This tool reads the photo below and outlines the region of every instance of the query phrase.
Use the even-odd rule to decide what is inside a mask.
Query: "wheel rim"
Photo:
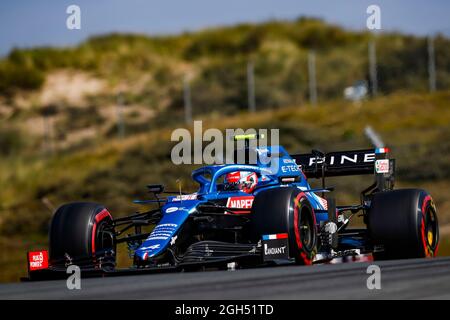
[[[434,255],[437,246],[438,240],[438,228],[437,217],[435,212],[432,206],[429,205],[427,208],[426,215],[425,224],[426,222],[425,229],[425,236],[427,245],[430,252],[430,255]]]
[[[96,241],[96,248],[98,248],[97,252],[104,252],[110,250],[114,250],[115,248],[115,243],[113,233],[110,224],[106,221],[101,221],[98,226],[97,228]]]
[[[307,208],[304,208],[301,213],[300,219],[300,223],[299,228],[301,241],[304,247],[307,251],[311,251],[314,244],[314,232],[313,234],[314,223],[311,218],[311,214]]]

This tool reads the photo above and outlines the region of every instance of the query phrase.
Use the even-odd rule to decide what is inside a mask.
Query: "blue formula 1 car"
[[[393,190],[395,160],[387,158],[388,148],[325,153],[319,152],[289,155],[282,146],[258,148],[248,146],[249,135],[235,139],[246,139],[246,148],[237,151],[244,155],[232,164],[208,166],[193,171],[192,177],[198,184],[198,190],[192,195],[165,191],[163,185],[148,185],[153,198],[136,202],[157,206],[152,210],[114,219],[108,210],[101,204],[80,202],[62,205],[53,215],[49,233],[49,251],[28,252],[29,278],[34,279],[52,277],[59,273],[64,274],[68,265],[77,264],[85,274],[114,274],[148,272],[163,270],[192,270],[208,267],[220,268],[293,263],[308,265],[345,257],[369,256],[376,260],[435,256],[438,248],[439,234],[436,209],[429,194],[422,189],[407,189]],[[357,205],[337,206],[333,197],[324,198],[334,189],[325,186],[325,177],[355,175],[368,174],[374,176],[374,182],[360,193],[361,202]],[[119,243],[126,243],[132,262],[130,268],[122,269],[116,268],[116,250]],[[349,228],[349,221],[356,215],[363,216],[365,228]],[[308,179],[322,179],[322,188],[311,189]],[[142,230],[149,226],[155,226],[149,233]]]

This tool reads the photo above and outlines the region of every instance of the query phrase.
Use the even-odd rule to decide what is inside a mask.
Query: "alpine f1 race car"
[[[65,274],[68,266],[76,264],[84,275],[114,275],[128,273],[192,270],[208,268],[245,268],[255,266],[286,264],[308,265],[327,262],[344,257],[369,256],[375,260],[432,257],[436,255],[439,239],[438,221],[435,206],[430,195],[422,189],[394,189],[395,160],[388,158],[389,150],[385,148],[324,153],[314,150],[307,154],[289,154],[282,146],[250,147],[248,142],[259,137],[244,135],[233,138],[245,140],[245,148],[235,151],[235,163],[202,167],[192,172],[192,179],[198,183],[198,190],[191,194],[165,191],[164,185],[147,185],[152,198],[135,202],[147,205],[152,205],[154,209],[115,219],[106,207],[98,203],[79,202],[64,204],[56,210],[51,221],[49,233],[49,250],[28,252],[29,279],[53,278]],[[334,190],[324,184],[328,176],[373,175],[373,183],[360,192],[360,204],[337,206],[334,198],[325,196]],[[129,268],[116,268],[116,250],[119,243],[126,243],[131,260]],[[355,215],[362,216],[365,228],[347,227]],[[309,184],[309,179],[322,179],[322,188],[312,189]],[[142,231],[147,226],[154,226],[152,230]],[[245,157],[236,157],[240,151]],[[248,160],[253,157],[255,162]]]

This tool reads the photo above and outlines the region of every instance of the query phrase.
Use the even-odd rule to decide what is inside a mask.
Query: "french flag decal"
[[[388,148],[382,147],[384,148],[376,148],[375,151],[376,154],[382,154],[389,153],[390,149],[389,151],[389,148]]]
[[[284,233],[280,234],[264,235],[262,237],[263,240],[269,240],[282,239],[286,239],[288,238],[288,234],[287,233]]]

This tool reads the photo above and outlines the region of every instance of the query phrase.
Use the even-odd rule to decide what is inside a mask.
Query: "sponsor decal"
[[[263,242],[262,240],[263,248],[263,257],[264,261],[268,261],[280,259],[289,259],[288,238],[288,233],[283,233],[281,234],[263,235]]]
[[[290,165],[282,166],[281,169],[282,173],[290,173],[294,172],[295,173],[299,171],[299,169],[297,165],[293,164],[294,165]]]
[[[179,209],[176,207],[171,207],[165,210],[167,211],[164,212],[168,213],[171,213],[176,211]]]
[[[154,232],[156,233],[152,233],[148,238],[148,240],[165,240],[172,236],[172,233],[168,233]]]
[[[144,250],[152,250],[160,248],[160,244],[156,244],[154,245],[141,248],[139,249]]]
[[[171,236],[171,233],[163,232],[159,231],[155,231],[157,232],[152,233],[152,236]]]
[[[317,198],[322,206],[323,206],[324,210],[328,210],[328,201],[325,199],[314,194],[314,195],[316,198],[316,200]]]
[[[389,159],[382,159],[380,160],[376,160],[375,165],[375,172],[378,173],[389,173]]]
[[[229,208],[252,209],[252,206],[254,198],[253,196],[241,196],[239,197],[232,197],[228,198],[226,206]]]
[[[177,196],[172,199],[173,202],[177,201],[192,200],[196,200],[197,198],[197,193],[192,193],[194,194],[182,195],[181,196],[179,195]]]
[[[274,255],[285,254],[286,246],[279,247],[269,248],[267,244],[264,244],[264,254],[267,255]]]
[[[166,240],[170,238],[176,230],[178,224],[166,223],[165,224],[157,225],[151,233],[147,240]]]
[[[177,224],[169,223],[165,223],[163,224],[158,225],[154,228],[156,229],[161,228],[176,228],[177,226]]]
[[[365,153],[356,153],[352,154],[349,152],[348,154],[334,155],[327,156],[326,163],[329,165],[336,165],[364,163],[369,163],[374,162],[376,158],[375,155],[378,152],[372,153],[373,152]],[[315,164],[322,164],[325,160],[322,158],[310,157],[308,162],[308,166],[311,166]]]
[[[234,172],[227,174],[226,179],[228,183],[235,183],[239,182],[241,177],[241,172],[239,171],[235,171],[237,172]]]
[[[155,236],[151,235],[148,239],[149,240],[166,240],[170,237],[164,236]]]
[[[283,161],[283,163],[288,164],[296,164],[295,160],[291,159],[288,159],[284,158]]]
[[[33,271],[37,270],[46,269],[48,268],[48,252],[45,250],[41,251],[31,252],[28,252],[29,271]]]

